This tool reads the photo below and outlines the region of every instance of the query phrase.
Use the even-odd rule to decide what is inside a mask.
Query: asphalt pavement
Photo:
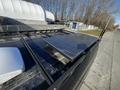
[[[113,32],[106,32],[103,37],[101,41],[97,55],[95,60],[86,78],[83,83],[82,87],[79,87],[78,90],[120,90],[120,31],[117,30]]]

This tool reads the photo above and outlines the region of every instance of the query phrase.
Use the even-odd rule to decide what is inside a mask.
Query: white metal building
[[[35,23],[33,24],[40,23],[46,23],[46,18],[50,20],[54,21],[54,16],[51,12],[47,11],[44,10],[40,5],[25,1],[21,0],[0,0],[0,16],[1,16],[14,19],[26,24],[26,23],[30,24]]]
[[[55,21],[55,17],[54,14],[49,11],[45,10],[46,16],[46,20],[49,21]]]

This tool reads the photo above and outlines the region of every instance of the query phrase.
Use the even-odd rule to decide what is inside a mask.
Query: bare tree
[[[104,26],[107,21],[107,17],[110,16],[111,18],[110,24],[107,26],[111,27],[114,23],[115,20],[114,19],[112,15],[114,14],[118,14],[120,12],[119,8],[118,8],[115,0],[30,0],[33,1],[38,1],[40,5],[42,5],[45,9],[50,11],[53,12],[56,18],[56,19],[63,20],[76,20],[82,22],[86,24],[90,24],[95,25],[99,27],[104,28]]]

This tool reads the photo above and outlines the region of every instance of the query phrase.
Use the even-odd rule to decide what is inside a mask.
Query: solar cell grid
[[[52,36],[53,37],[44,38],[44,41],[48,43],[50,46],[54,48],[60,52],[65,56],[67,57],[72,61],[83,52],[88,48],[95,42],[98,40],[97,38],[81,34],[75,33],[71,34],[67,34],[61,35],[57,34]]]

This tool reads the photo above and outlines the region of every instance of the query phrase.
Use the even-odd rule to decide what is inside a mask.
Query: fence
[[[72,30],[79,30],[83,31],[88,30],[98,29],[98,27],[96,27],[93,25],[88,25],[81,23],[76,23],[78,22],[74,23],[70,23],[69,28]]]

